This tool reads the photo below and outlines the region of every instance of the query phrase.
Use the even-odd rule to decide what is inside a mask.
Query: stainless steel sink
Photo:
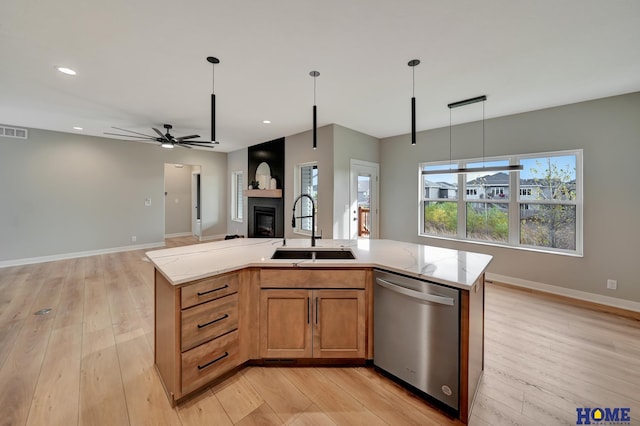
[[[299,249],[277,248],[271,258],[272,259],[299,259],[304,260],[308,259],[323,260],[350,259],[355,259],[353,252],[349,249]]]

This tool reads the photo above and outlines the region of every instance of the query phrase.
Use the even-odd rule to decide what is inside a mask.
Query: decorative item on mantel
[[[265,190],[270,188],[271,175],[271,171],[269,165],[265,162],[263,162],[258,165],[255,175],[255,178],[258,182],[261,189]],[[258,189],[255,186],[254,189]]]

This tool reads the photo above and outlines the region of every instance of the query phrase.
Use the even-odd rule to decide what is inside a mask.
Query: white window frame
[[[448,240],[462,241],[470,243],[565,255],[583,257],[583,149],[570,150],[545,152],[506,156],[487,157],[483,159],[466,159],[462,160],[433,162],[423,162],[418,165],[418,235],[424,237]],[[466,183],[466,174],[458,174],[458,199],[449,199],[429,198],[425,196],[422,171],[427,166],[441,166],[451,163],[453,169],[460,167],[466,167],[469,163],[488,162],[504,160],[508,160],[510,165],[518,165],[521,159],[552,157],[574,155],[576,159],[576,200],[532,200],[524,198],[520,193],[520,185],[519,172],[509,172],[508,200],[501,202],[508,203],[509,225],[508,242],[500,242],[470,239],[466,237],[466,202],[479,202],[479,200],[468,198]],[[533,204],[551,204],[576,205],[576,250],[571,250],[538,246],[531,246],[520,243],[520,205],[530,205]],[[458,202],[458,224],[456,236],[428,234],[424,232],[424,203],[435,201]]]
[[[302,168],[315,167],[318,171],[318,161],[314,162],[311,162],[296,164],[294,172],[294,200],[302,193]],[[299,219],[296,219],[296,226],[293,231],[293,233],[307,236],[311,236],[311,230],[302,229],[303,220]],[[314,199],[316,211],[315,210],[316,220],[316,231],[318,228],[318,218],[317,214],[318,210],[318,192],[317,190]],[[296,216],[301,216],[302,203],[306,198],[299,201],[296,207]],[[319,181],[316,186],[319,187]]]
[[[244,182],[243,171],[234,171],[231,175],[231,217],[232,221],[243,223],[244,219],[244,196],[243,198]]]

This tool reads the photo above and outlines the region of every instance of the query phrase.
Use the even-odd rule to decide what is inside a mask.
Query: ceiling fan
[[[166,130],[165,134],[156,128],[152,128],[158,136],[148,135],[141,133],[117,127],[112,128],[132,134],[122,134],[110,133],[104,132],[109,135],[161,142],[161,147],[168,148],[173,148],[176,146],[187,148],[197,147],[202,148],[209,148],[213,149],[219,143],[216,139],[216,109],[215,86],[215,70],[213,66],[212,71],[212,81],[213,85],[211,97],[211,141],[195,141],[190,139],[200,138],[200,135],[191,135],[179,137],[175,137],[170,134],[173,125],[167,124],[162,125]],[[209,56],[206,60],[213,65],[220,63],[218,58]]]
[[[110,135],[160,142],[162,147],[167,148],[173,148],[176,146],[187,148],[197,147],[202,148],[213,148],[220,142],[214,141],[209,141],[191,140],[200,137],[199,135],[191,135],[179,137],[175,137],[169,133],[173,126],[169,124],[165,124],[162,126],[166,129],[166,133],[163,134],[159,129],[152,127],[157,136],[145,134],[117,127],[112,127],[115,129],[131,133],[132,134],[123,134],[109,133],[105,132],[105,134]]]

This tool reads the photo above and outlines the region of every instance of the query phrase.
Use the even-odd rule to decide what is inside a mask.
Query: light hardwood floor
[[[0,424],[5,425],[206,425],[351,425],[355,424],[430,425],[457,424],[369,368],[311,368],[249,367],[175,408],[171,408],[153,365],[153,270],[142,251],[120,253],[0,269]],[[546,296],[489,284],[486,297],[485,372],[472,414],[471,425],[576,425],[576,407],[631,407],[632,424],[640,423],[640,322],[571,305]],[[195,243],[191,238],[167,240],[167,247]],[[52,312],[38,316],[33,313],[46,307]]]

